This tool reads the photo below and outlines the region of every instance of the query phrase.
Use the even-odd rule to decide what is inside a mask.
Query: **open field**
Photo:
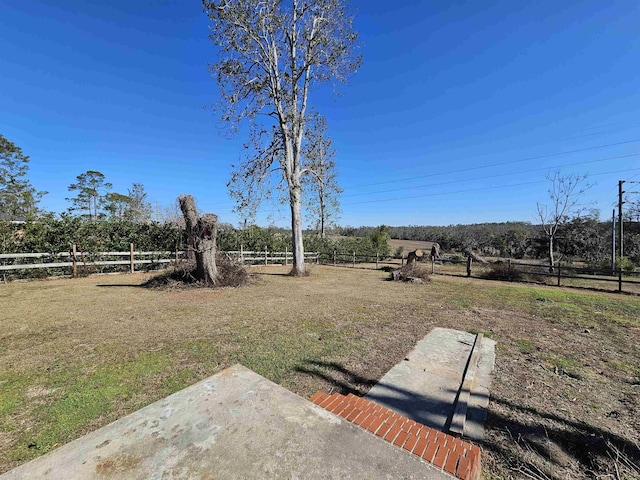
[[[433,244],[433,242],[423,241],[406,240],[394,239],[389,239],[389,245],[391,249],[391,253],[393,253],[400,247],[402,247],[405,254],[409,252],[414,250],[421,249],[427,256],[430,252]]]
[[[148,276],[139,274],[0,284],[0,473],[237,362],[307,398],[319,389],[363,394],[436,325],[483,333],[498,341],[495,378],[492,388],[484,461],[486,478],[637,478],[640,459],[640,297],[496,282],[450,276],[435,276],[429,284],[413,285],[385,281],[387,274],[381,271],[314,266],[311,277],[296,279],[284,275],[284,267],[260,268],[252,285],[241,289],[156,291],[138,287]]]

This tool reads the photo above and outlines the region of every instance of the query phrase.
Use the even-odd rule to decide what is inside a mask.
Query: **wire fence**
[[[501,259],[485,260],[469,256],[455,255],[444,256],[437,258],[423,257],[419,263],[430,270],[430,274],[461,276],[483,279],[533,283],[549,285],[592,289],[640,294],[640,272],[575,265],[556,265],[552,268],[543,262],[528,262],[509,259]],[[399,256],[364,255],[353,252],[336,252],[320,254],[319,260],[321,264],[342,267],[370,269],[398,269],[406,263],[406,256]]]

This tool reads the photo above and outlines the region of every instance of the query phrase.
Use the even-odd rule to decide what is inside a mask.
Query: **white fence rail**
[[[0,272],[40,269],[49,269],[70,268],[73,276],[77,275],[78,269],[93,266],[128,266],[130,272],[134,272],[136,265],[152,265],[176,263],[184,258],[185,252],[181,251],[135,251],[132,244],[129,252],[77,252],[75,246],[71,252],[45,253],[0,254]],[[235,251],[221,251],[220,253],[250,266],[259,265],[289,264],[293,257],[290,252],[252,251],[241,250]],[[305,252],[305,261],[319,262],[319,253],[313,252]],[[104,260],[105,257],[129,257],[121,260]],[[45,261],[22,263],[26,259],[31,260],[40,259]]]

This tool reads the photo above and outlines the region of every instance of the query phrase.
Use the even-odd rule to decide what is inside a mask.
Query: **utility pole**
[[[612,237],[611,252],[611,265],[612,273],[615,273],[616,263],[615,255],[616,249],[616,214],[615,209],[613,209],[612,218],[612,226],[611,233]]]
[[[620,179],[619,184],[619,196],[618,203],[619,219],[618,217],[619,237],[618,247],[619,253],[619,260],[620,262],[624,254],[623,241],[623,209],[622,211],[623,205],[623,194],[625,193],[622,188],[625,181]]]

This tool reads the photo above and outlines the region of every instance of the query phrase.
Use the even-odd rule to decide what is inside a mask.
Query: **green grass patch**
[[[84,376],[81,369],[61,369],[53,372],[49,378],[32,379],[54,391],[50,397],[39,402],[32,402],[28,405],[31,415],[38,427],[21,433],[18,442],[9,453],[9,459],[24,461],[49,451],[58,445],[66,442],[78,436],[89,423],[110,413],[117,403],[127,403],[144,388],[145,378],[160,372],[169,365],[171,359],[159,353],[140,354],[135,360],[100,366],[95,371]],[[24,394],[18,403],[26,401]],[[24,391],[24,383],[21,383],[21,391]]]
[[[535,347],[531,340],[525,339],[516,339],[515,341],[516,345],[521,352],[524,353],[531,353],[533,352]]]
[[[640,365],[634,365],[627,363],[617,361],[613,360],[607,360],[607,364],[616,370],[631,374],[639,378],[640,378]]]
[[[581,365],[574,360],[560,355],[551,355],[548,357],[548,361],[555,370],[559,373],[563,373],[573,377],[581,377]]]

